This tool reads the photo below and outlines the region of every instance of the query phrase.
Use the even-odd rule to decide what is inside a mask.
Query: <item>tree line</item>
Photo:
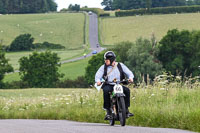
[[[189,77],[195,77],[200,75],[200,31],[193,31],[173,29],[168,31],[166,35],[157,43],[156,38],[153,34],[151,40],[146,39],[142,38],[137,39],[136,42],[122,42],[116,45],[112,48],[108,49],[115,52],[117,56],[117,61],[126,64],[135,75],[135,82],[138,83],[150,81],[154,81],[155,77],[165,72],[166,72],[170,75],[176,76],[180,76],[183,81]],[[89,84],[93,84],[96,71],[97,71],[102,64],[104,64],[103,53],[96,55],[89,60],[88,65],[86,69],[85,78]]]
[[[57,4],[53,1],[55,0],[0,0],[0,13],[3,14],[9,14],[14,13],[12,14],[25,13],[42,13],[52,11],[57,11]]]
[[[125,10],[135,9],[144,8],[150,8],[161,7],[178,6],[196,5],[200,5],[200,0],[103,0],[102,5],[105,6],[104,10],[114,10],[118,9]]]
[[[153,33],[150,40],[142,38],[137,39],[135,42],[122,42],[109,49],[115,52],[117,56],[117,61],[126,64],[134,74],[136,83],[147,82],[153,82],[156,76],[166,72],[170,75],[181,77],[182,81],[186,80],[189,77],[196,77],[197,75],[197,80],[199,80],[200,70],[200,31],[193,31],[173,29],[168,31],[166,35],[157,43],[156,38]],[[57,54],[49,51],[43,52],[34,52],[28,57],[23,57],[19,59],[20,69],[19,67],[20,73],[21,81],[9,83],[3,83],[3,79],[6,73],[12,72],[13,70],[12,66],[8,63],[8,59],[5,58],[5,51],[3,51],[0,44],[0,88],[30,88],[34,87],[45,88],[82,88],[94,83],[95,72],[96,73],[100,66],[104,64],[103,56],[105,51],[94,56],[89,60],[88,65],[86,69],[85,75],[74,80],[68,80],[62,81],[59,79],[63,77],[63,74],[59,73],[58,68],[62,65],[59,63],[60,59]]]

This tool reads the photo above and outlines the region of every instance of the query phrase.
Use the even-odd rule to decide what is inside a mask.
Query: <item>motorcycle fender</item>
[[[117,93],[116,96],[119,97],[125,97],[125,94],[123,93]]]

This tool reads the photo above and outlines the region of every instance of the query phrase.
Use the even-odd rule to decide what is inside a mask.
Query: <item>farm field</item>
[[[88,60],[91,58],[87,58],[83,60],[81,60],[74,62],[64,64],[63,63],[59,69],[59,72],[65,74],[65,76],[60,80],[70,79],[74,79],[78,77],[79,76],[83,76],[85,73],[85,69],[88,63]],[[6,82],[19,81],[20,79],[19,73],[17,72],[18,73],[7,74],[4,79],[4,82]]]
[[[84,18],[85,20],[84,14],[80,13],[49,13],[45,14],[33,14],[11,15],[1,15],[0,18],[0,40],[2,40],[3,45],[10,45],[10,44],[14,39],[17,35],[28,33],[32,35],[35,39],[34,43],[41,42],[39,43],[46,41],[57,44],[60,44],[66,47],[66,49],[76,49],[81,47],[84,43]]]
[[[200,13],[190,13],[186,14],[179,14],[159,15],[147,15],[141,16],[121,17],[110,17],[100,18],[100,23],[99,27],[100,31],[100,39],[102,44],[106,46],[107,45],[111,45],[124,41],[129,41],[134,42],[137,38],[141,37],[149,39],[151,38],[152,34],[154,34],[157,40],[158,41],[166,34],[168,30],[176,28],[182,30],[180,29],[195,30],[200,30],[200,24],[199,26],[200,20]]]
[[[22,89],[20,90],[0,90],[0,119],[52,119],[56,120],[60,119],[69,120],[89,122],[102,123],[109,123],[103,120],[105,113],[102,108],[103,102],[103,95],[102,91],[98,92],[93,89]],[[163,82],[159,82],[151,86],[141,86],[137,88],[131,88],[131,104],[130,111],[134,113],[135,116],[127,120],[127,124],[137,126],[154,127],[175,128],[189,130],[199,132],[200,130],[200,125],[199,121],[200,117],[200,103],[199,105],[200,96],[199,98],[200,92],[199,83],[191,85],[192,84],[171,83],[166,86]],[[187,88],[190,86],[190,89]]]
[[[60,58],[61,58],[60,60],[62,61],[70,59],[76,57],[82,56],[84,52],[85,53],[86,52],[85,49],[79,49],[77,50],[54,50],[51,52],[57,53]],[[7,59],[9,59],[9,63],[13,66],[15,70],[18,70],[19,69],[19,65],[18,61],[21,57],[25,56],[28,57],[31,53],[32,55],[32,51],[30,52],[26,51],[28,52],[10,52],[5,54]]]

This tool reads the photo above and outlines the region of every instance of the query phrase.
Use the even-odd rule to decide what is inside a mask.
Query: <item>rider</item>
[[[101,85],[101,81],[102,77],[105,81],[109,81],[111,82],[115,79],[119,81],[125,79],[125,76],[128,77],[128,81],[131,82],[133,82],[134,75],[133,74],[123,63],[119,63],[115,61],[116,57],[116,55],[111,51],[107,51],[104,55],[105,64],[100,67],[97,72],[95,76],[95,81],[99,87]],[[112,113],[110,109],[110,96],[109,92],[112,92],[113,88],[113,86],[108,84],[104,84],[102,88],[103,89],[104,99],[104,108],[107,112],[105,119],[107,119],[111,118],[111,113]],[[123,86],[123,90],[125,95],[125,101],[127,113],[127,117],[133,116],[133,114],[129,112],[128,107],[130,107],[130,91],[128,87]]]

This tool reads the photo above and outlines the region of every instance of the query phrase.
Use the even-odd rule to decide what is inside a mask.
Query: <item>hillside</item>
[[[36,14],[14,15],[1,15],[0,18],[0,40],[4,41],[3,42],[3,45],[8,45],[13,41],[15,37],[21,34],[28,33],[32,35],[35,39],[34,43],[47,41],[53,43],[60,44],[64,46],[69,49],[76,49],[82,47],[82,46],[84,42],[83,36],[84,38],[84,15],[81,13],[52,13],[48,14]]]
[[[188,14],[180,14],[160,15],[147,15],[141,16],[123,17],[119,17],[101,18],[100,20],[101,24],[99,28],[100,30],[100,37],[102,44],[107,45],[112,45],[119,42],[126,41],[130,41],[134,42],[137,38],[141,37],[145,38],[150,39],[153,33],[156,37],[158,41],[165,35],[169,29],[175,29],[173,28],[181,29],[196,30],[200,30],[200,24],[199,26],[200,18],[200,14],[198,13],[190,13]]]

